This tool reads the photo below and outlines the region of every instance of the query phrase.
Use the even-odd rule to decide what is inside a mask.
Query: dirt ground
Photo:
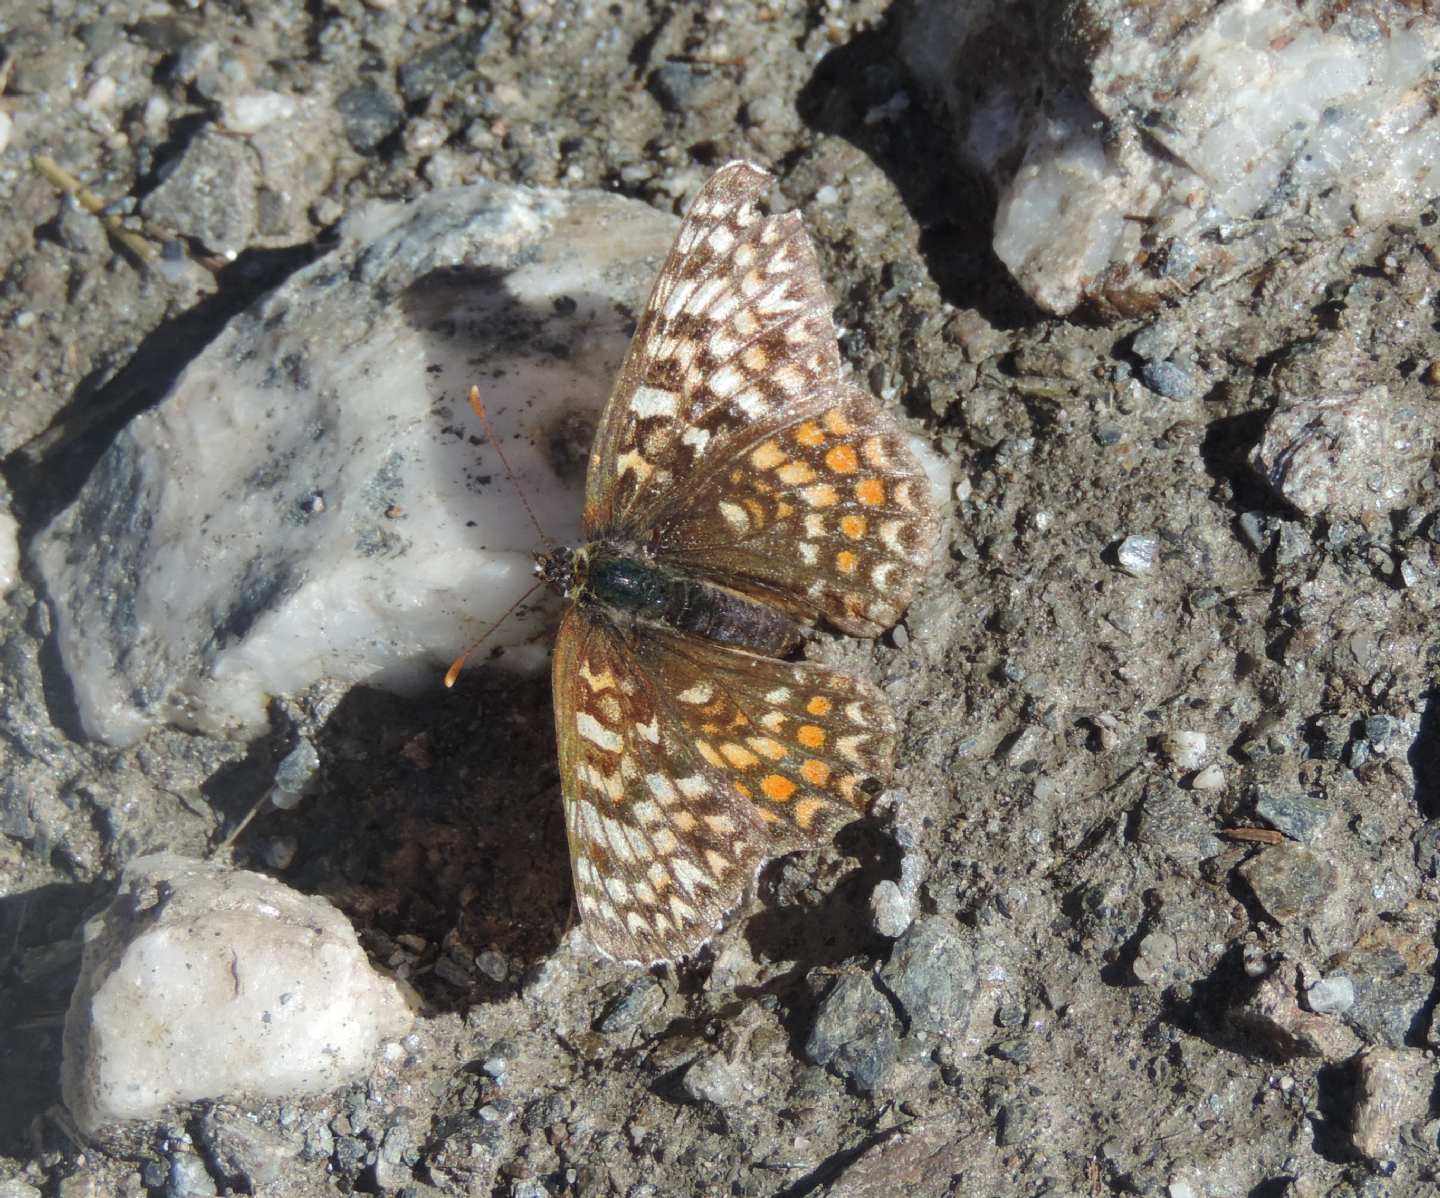
[[[904,721],[897,799],[820,850],[771,865],[755,900],[697,962],[652,976],[558,951],[572,902],[547,683],[472,670],[455,693],[418,701],[322,688],[275,704],[272,735],[245,745],[161,730],[126,752],[82,740],[30,568],[0,611],[0,1027],[0,1179],[0,1194],[405,1193],[616,1196],[677,1195],[1405,1195],[1432,1192],[1440,1167],[1433,1046],[1440,799],[1434,622],[1440,541],[1434,461],[1395,513],[1301,516],[1265,490],[1248,461],[1277,397],[1385,384],[1440,425],[1440,227],[1433,207],[1409,223],[1289,250],[1259,273],[1201,288],[1166,311],[1196,387],[1168,399],[1142,385],[1134,337],[1150,320],[1113,325],[1041,317],[988,250],[992,199],[968,180],[939,117],[907,83],[885,3],[365,3],[162,5],[65,3],[0,17],[11,144],[0,157],[0,454],[22,545],[71,499],[114,431],[151,402],[229,317],[326,247],[326,230],[353,204],[481,179],[620,192],[674,211],[710,167],[739,156],[769,164],[813,231],[836,303],[843,356],[956,466],[940,563],[901,628],[872,645],[820,645],[880,680]],[[378,964],[405,973],[428,1005],[404,1056],[342,1095],[237,1109],[221,1105],[78,1145],[57,1112],[60,1033],[85,918],[104,905],[126,860],[159,848],[205,856],[244,816],[300,734],[319,747],[321,788],[295,810],[266,812],[239,839],[235,861],[335,901]],[[901,986],[944,983],[900,961],[867,910],[876,883],[919,869],[919,911],[974,968],[945,1028],[927,1028]],[[311,141],[264,153],[218,125],[243,123],[227,102],[257,88],[315,99]],[[195,272],[142,264],[33,166],[49,154],[159,247],[178,234]],[[1340,972],[1353,983],[1354,1005],[1330,1015],[1297,1004],[1302,987]],[[1389,1116],[1372,1096],[1385,1069],[1406,1075]],[[815,1064],[819,1031],[867,1048]],[[1121,547],[1127,537],[1154,538],[1148,569]],[[890,997],[875,1008],[866,978],[884,967]]]

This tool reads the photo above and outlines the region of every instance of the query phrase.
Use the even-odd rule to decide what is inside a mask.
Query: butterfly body
[[[646,964],[688,956],[716,932],[768,858],[814,845],[863,812],[891,775],[898,724],[883,694],[867,680],[818,663],[787,659],[805,630],[823,624],[853,636],[874,637],[898,620],[927,566],[939,523],[925,476],[898,427],[875,399],[842,379],[833,321],[813,248],[798,215],[763,216],[755,207],[771,176],[746,162],[717,170],[693,202],[651,293],[600,422],[589,462],[581,544],[537,557],[541,577],[570,602],[555,641],[553,683],[559,762],[577,905],[588,937],[609,957]]]
[[[648,559],[639,550],[603,540],[541,557],[537,570],[556,592],[589,609],[593,618],[607,618],[617,625],[646,623],[771,656],[780,656],[796,646],[801,636],[799,625],[780,611],[741,594],[667,568]]]

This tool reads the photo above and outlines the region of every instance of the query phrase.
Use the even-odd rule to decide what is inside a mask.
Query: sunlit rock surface
[[[74,503],[38,540],[34,553],[55,607],[60,650],[89,734],[127,744],[161,721],[218,733],[248,733],[263,727],[268,696],[297,690],[324,676],[406,691],[439,684],[445,664],[531,587],[531,554],[542,542],[465,399],[471,383],[480,385],[494,430],[543,529],[558,541],[577,534],[584,467],[595,419],[677,221],[644,205],[594,192],[572,194],[485,185],[432,194],[411,205],[373,204],[346,221],[340,246],[236,319],[184,372],[168,395],[120,434]],[[542,662],[545,598],[537,591],[534,602],[496,627],[486,646]]]
[[[1278,4],[1257,0],[1215,4],[1184,0],[1139,6],[1119,0],[1076,0],[1037,9],[1006,3],[955,5],[949,0],[917,0],[906,21],[901,53],[954,123],[957,152],[997,190],[994,249],[1032,299],[1047,311],[1065,313],[1081,304],[1111,315],[1135,315],[1210,279],[1244,271],[1293,243],[1407,216],[1440,190],[1440,116],[1433,107],[1440,22],[1402,2],[1355,6],[1333,3]]]
[[[66,1020],[62,1077],[63,1095],[81,1130],[88,1134],[112,1122],[159,1117],[169,1105],[207,1098],[275,1098],[328,1091],[367,1072],[382,1039],[402,1036],[413,1022],[410,1002],[399,984],[372,969],[346,918],[325,900],[300,894],[265,876],[165,853],[133,860],[125,869],[115,901],[86,926],[84,959]]]

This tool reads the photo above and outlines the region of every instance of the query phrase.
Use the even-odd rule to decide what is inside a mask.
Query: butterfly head
[[[552,550],[534,555],[534,573],[555,593],[567,599],[576,599],[584,587],[589,571],[589,556],[587,547],[576,548],[557,546]]]

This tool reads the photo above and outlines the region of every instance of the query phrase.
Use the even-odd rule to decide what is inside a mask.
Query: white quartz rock
[[[108,908],[86,925],[84,957],[65,1025],[62,1082],[64,1100],[86,1135],[115,1122],[159,1117],[168,1106],[209,1098],[262,1099],[326,1092],[366,1074],[381,1040],[405,1035],[414,1017],[401,985],[371,969],[346,918],[325,900],[300,894],[262,875],[163,853],[132,860],[123,873],[118,895]]]
[[[1272,412],[1250,459],[1253,470],[1280,496],[1307,517],[1325,514],[1358,517],[1368,513],[1387,513],[1405,505],[1428,470],[1436,439],[1434,417],[1393,396],[1382,384],[1357,392],[1342,392],[1283,398]]]
[[[471,383],[480,385],[492,425],[542,528],[558,541],[578,533],[584,466],[595,419],[627,346],[631,322],[675,233],[675,219],[617,196],[480,185],[431,195],[410,205],[374,203],[346,221],[339,246],[238,317],[181,375],[168,395],[119,434],[74,503],[38,539],[33,552],[56,610],[59,645],[87,732],[112,743],[131,743],[159,721],[216,733],[251,733],[264,727],[268,696],[294,692],[325,676],[413,693],[439,683],[445,664],[533,585],[531,554],[542,542],[465,399]],[[486,646],[535,663],[544,660],[547,599],[541,593],[492,632]]]
[[[411,693],[439,685],[445,664],[488,627],[485,648],[520,668],[544,663],[556,603],[543,589],[506,617],[533,585],[532,554],[543,541],[465,398],[472,382],[480,386],[491,424],[544,533],[562,543],[578,537],[584,472],[596,420],[677,221],[642,204],[607,195],[481,185],[434,194],[411,205],[376,204],[346,222],[340,246],[236,319],[181,375],[168,396],[121,432],[73,504],[38,539],[34,555],[55,608],[58,643],[87,733],[115,744],[133,743],[158,721],[220,734],[252,734],[264,728],[269,696],[297,692],[324,677]],[[952,484],[946,463],[920,453],[941,498]]]
[[[1031,8],[1002,2],[958,6],[950,0],[919,0],[907,16],[901,54],[954,121],[956,148],[998,191],[994,247],[1024,289],[1044,308],[1062,314],[1083,303],[1119,316],[1144,311],[1210,277],[1244,271],[1288,244],[1408,216],[1440,189],[1440,116],[1428,98],[1440,49],[1440,23],[1419,17],[1401,0],[1349,11],[1327,4],[1237,0],[1213,5],[1177,0],[1139,6],[1124,0],[1067,0],[1034,25]]]

